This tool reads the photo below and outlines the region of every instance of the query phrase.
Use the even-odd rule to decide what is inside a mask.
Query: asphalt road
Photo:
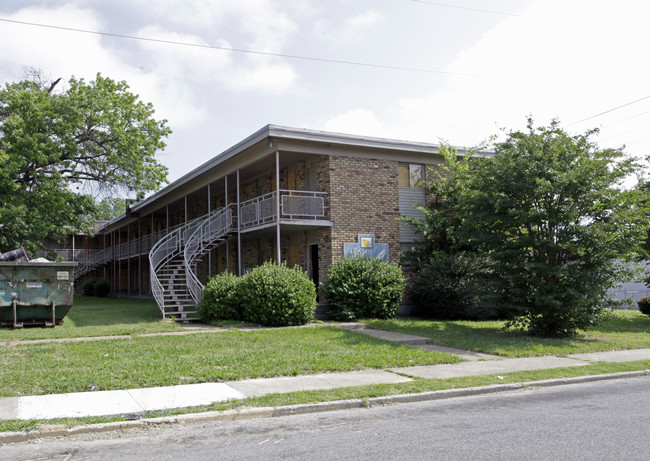
[[[225,459],[266,460],[272,459],[323,460],[382,460],[386,459],[423,460],[501,460],[505,459],[546,460],[650,460],[650,378],[630,379],[517,391],[503,394],[458,398],[448,400],[276,418],[133,430],[121,433],[93,434],[55,440],[43,440],[0,447],[0,460],[144,460],[200,460]]]

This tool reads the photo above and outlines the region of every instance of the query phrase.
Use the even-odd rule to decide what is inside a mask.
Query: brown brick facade
[[[374,234],[376,243],[387,243],[389,247],[389,259],[394,262],[399,261],[399,224],[398,165],[397,161],[369,159],[354,157],[329,157],[329,165],[331,219],[334,223],[331,232],[332,264],[343,257],[343,243],[357,242],[358,234]]]

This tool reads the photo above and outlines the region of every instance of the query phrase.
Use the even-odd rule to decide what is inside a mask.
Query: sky
[[[268,124],[432,143],[446,142],[468,148],[507,131],[524,129],[528,115],[543,127],[556,117],[567,131],[577,134],[599,127],[599,147],[624,147],[627,153],[643,158],[650,152],[650,26],[650,1],[637,0],[362,0],[5,0],[0,3],[0,84],[24,79],[26,67],[37,68],[52,79],[76,77],[91,80],[98,74],[126,82],[143,101],[154,104],[156,118],[166,120],[173,131],[158,159],[169,168],[168,179],[172,182]]]

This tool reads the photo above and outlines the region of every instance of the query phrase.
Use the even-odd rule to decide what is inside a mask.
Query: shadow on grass
[[[529,356],[570,353],[574,350],[583,350],[602,341],[581,333],[575,336],[567,338],[547,338],[533,337],[518,329],[504,329],[505,321],[440,321],[411,318],[404,319],[380,320],[368,320],[369,327],[384,330],[396,331],[428,338],[434,343],[469,350],[507,356]]]
[[[104,298],[81,296],[75,296],[74,300],[74,304],[66,317],[66,320],[78,327],[91,326],[105,326],[119,324],[136,324],[141,323],[156,322],[161,320],[161,316],[159,308],[153,300],[143,299],[121,298]]]

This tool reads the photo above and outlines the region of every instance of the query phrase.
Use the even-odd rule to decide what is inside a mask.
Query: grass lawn
[[[142,333],[150,333],[182,330],[181,326],[173,322],[163,321],[158,307],[154,300],[140,299],[106,298],[79,296],[74,296],[74,304],[64,319],[64,323],[53,328],[30,327],[14,330],[10,327],[0,327],[0,340],[14,340],[83,337],[114,335],[126,335]]]
[[[248,378],[297,375],[333,371],[343,371],[423,364],[452,363],[458,361],[456,356],[435,352],[429,352],[380,340],[332,326],[315,326],[304,328],[281,328],[269,330],[229,331],[213,333],[172,336],[133,337],[121,339],[58,343],[54,342],[1,347],[0,396],[12,396],[89,391],[92,385],[96,390],[123,389],[233,380]]]
[[[585,331],[581,331],[575,337],[564,339],[536,338],[528,336],[517,329],[503,330],[505,322],[499,321],[439,321],[412,319],[368,320],[367,322],[371,328],[401,332],[429,338],[435,342],[450,346],[509,357],[519,357],[553,355],[560,356],[575,353],[650,347],[650,317],[635,311],[617,311],[612,313],[611,318],[595,328]]]

